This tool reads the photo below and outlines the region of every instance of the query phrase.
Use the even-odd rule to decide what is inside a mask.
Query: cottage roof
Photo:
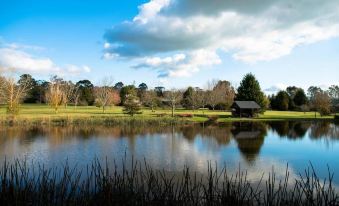
[[[232,108],[237,107],[241,109],[260,109],[261,107],[254,101],[235,101],[232,106]]]

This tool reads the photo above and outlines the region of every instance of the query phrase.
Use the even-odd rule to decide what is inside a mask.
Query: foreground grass
[[[311,167],[304,172],[299,178],[290,180],[288,168],[282,180],[277,180],[274,171],[257,183],[253,183],[248,180],[246,171],[239,171],[232,175],[228,174],[226,168],[218,171],[209,164],[206,175],[201,175],[191,172],[186,166],[181,173],[170,174],[166,172],[152,169],[147,163],[134,162],[130,163],[123,160],[121,168],[114,164],[111,168],[106,163],[103,167],[97,159],[84,170],[68,167],[67,162],[63,168],[46,169],[41,165],[33,165],[35,169],[30,169],[26,162],[2,163],[0,173],[0,202],[4,205],[236,205],[304,205],[339,205],[339,196],[333,184],[333,174],[329,173],[327,181],[321,181]]]
[[[11,123],[22,124],[92,124],[112,124],[136,122],[147,123],[155,123],[159,124],[168,123],[181,123],[204,122],[212,119],[217,122],[238,121],[288,120],[295,119],[315,119],[315,112],[309,112],[279,111],[267,111],[256,118],[251,119],[245,118],[233,118],[230,112],[223,111],[197,110],[194,111],[190,110],[179,109],[175,111],[176,118],[171,118],[171,109],[158,109],[154,112],[147,108],[143,108],[140,115],[138,114],[133,117],[123,114],[123,107],[108,107],[104,114],[102,109],[94,106],[80,106],[76,107],[70,106],[66,108],[61,106],[57,113],[47,105],[36,105],[25,104],[21,106],[20,113],[17,115],[13,116],[6,114],[6,108],[3,106],[0,107],[0,123],[5,124]],[[317,119],[333,119],[334,116],[321,116],[317,113]],[[187,114],[192,115],[192,117],[183,117]]]

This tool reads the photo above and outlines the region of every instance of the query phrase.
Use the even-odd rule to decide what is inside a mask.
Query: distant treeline
[[[138,86],[134,85],[126,85],[122,82],[118,82],[114,83],[111,78],[105,78],[95,86],[89,79],[81,80],[77,82],[67,81],[54,75],[49,81],[35,79],[29,74],[24,74],[20,76],[19,81],[12,77],[4,76],[0,77],[0,92],[1,102],[7,105],[7,111],[14,114],[18,112],[20,103],[47,103],[57,112],[60,105],[66,106],[71,105],[75,106],[94,105],[102,108],[104,113],[107,106],[116,105],[120,105],[125,107],[125,112],[132,115],[138,113],[141,106],[149,107],[153,112],[155,108],[168,107],[172,108],[173,113],[178,106],[188,109],[197,110],[195,109],[204,108],[214,110],[229,110],[234,100],[247,101],[256,101],[261,107],[263,112],[267,109],[277,110],[312,111],[319,111],[323,116],[338,111],[339,101],[339,85],[333,85],[325,91],[318,87],[312,86],[307,90],[307,96],[303,89],[293,86],[288,87],[283,91],[279,91],[276,95],[266,96],[262,90],[258,81],[253,74],[250,73],[245,75],[238,88],[235,88],[229,81],[223,80],[215,80],[207,82],[207,87],[203,89],[198,87],[189,87],[183,90],[173,89],[169,90],[161,86],[150,89],[146,83],[140,83]]]

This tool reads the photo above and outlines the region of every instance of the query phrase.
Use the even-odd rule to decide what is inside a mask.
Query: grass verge
[[[174,124],[197,123],[209,121],[218,122],[247,121],[261,121],[284,120],[311,120],[334,119],[334,116],[325,116],[321,117],[318,113],[316,119],[314,112],[277,111],[267,111],[255,118],[236,118],[232,117],[230,112],[224,111],[196,110],[195,111],[182,109],[175,110],[175,118],[171,117],[171,110],[167,109],[159,109],[154,112],[147,108],[143,108],[140,113],[132,117],[125,115],[122,111],[122,107],[114,107],[108,108],[104,114],[101,109],[93,106],[70,107],[64,108],[62,106],[56,114],[48,105],[32,105],[26,104],[21,106],[20,114],[16,115],[7,115],[4,106],[0,107],[0,124],[5,125],[33,125],[42,124],[60,125],[83,124],[100,124],[104,125],[125,124]]]

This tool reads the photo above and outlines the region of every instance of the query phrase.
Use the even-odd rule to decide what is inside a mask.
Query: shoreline
[[[202,117],[201,115],[197,116],[189,117],[174,117],[166,116],[162,117],[134,116],[133,117],[127,116],[119,116],[97,115],[81,116],[61,115],[63,116],[48,115],[41,117],[24,117],[18,116],[2,115],[0,118],[0,126],[41,125],[54,125],[58,126],[67,125],[104,125],[108,126],[115,125],[180,125],[207,123],[217,123],[242,122],[255,122],[278,121],[322,121],[329,120],[334,121],[337,119],[333,116],[329,116],[316,118],[302,117],[269,117],[247,118],[221,117],[211,120],[208,116]]]

